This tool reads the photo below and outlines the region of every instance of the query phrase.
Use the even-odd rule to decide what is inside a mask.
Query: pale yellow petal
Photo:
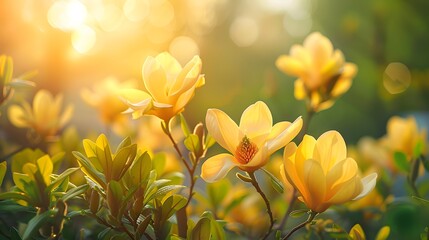
[[[53,98],[51,94],[48,91],[44,90],[39,90],[36,94],[33,100],[33,109],[34,119],[36,123],[48,123],[52,120],[50,119],[49,118],[50,114],[49,113],[50,109],[45,106],[50,106],[53,102]]]
[[[344,57],[341,51],[339,50],[335,50],[333,55],[325,64],[322,68],[320,72],[321,78],[322,79],[326,82],[330,81],[339,74],[341,73],[341,68],[343,67],[344,63]]]
[[[315,67],[320,70],[322,69],[325,64],[329,59],[333,53],[333,47],[331,41],[327,38],[318,32],[317,32],[310,34],[304,41],[304,42],[303,46],[309,51],[312,57],[314,66]]]
[[[229,154],[219,154],[208,159],[202,164],[201,175],[202,179],[203,179],[207,182],[214,182],[219,180],[225,177],[227,174],[235,165],[233,161],[233,156]]]
[[[347,181],[354,177],[358,174],[358,168],[357,164],[355,160],[351,158],[347,158],[338,162],[332,167],[327,174],[327,185],[328,189],[332,189],[336,187],[337,185]]]
[[[337,81],[331,92],[331,97],[336,97],[341,95],[344,93],[351,87],[352,83],[352,79],[354,76],[357,70],[356,71],[356,66],[353,64],[347,64],[344,66],[344,70],[340,77]]]
[[[338,186],[338,188],[335,193],[330,199],[326,199],[326,202],[328,202],[334,205],[335,204],[341,204],[349,201],[353,199],[357,196],[362,192],[363,186],[361,182],[361,179],[357,176],[354,177]]]
[[[146,92],[136,89],[120,89],[122,90],[118,90],[118,95],[121,100],[129,106],[136,109],[142,108],[146,108],[152,99],[152,97]]]
[[[294,95],[297,100],[301,100],[306,98],[307,96],[306,90],[304,84],[304,82],[300,79],[296,79],[294,83]]]
[[[365,196],[374,189],[375,185],[376,185],[377,173],[373,173],[361,179],[361,182],[363,186],[363,189],[361,193],[352,200],[357,200]]]
[[[314,153],[316,144],[316,139],[313,137],[309,135],[304,135],[302,142],[299,145],[296,153],[298,158],[304,160],[309,159],[314,157]]]
[[[268,146],[268,154],[270,155],[282,147],[289,143],[292,139],[296,137],[301,130],[302,129],[303,121],[301,117],[298,117],[293,123],[287,122],[281,122],[274,125],[269,136],[268,137],[267,148]]]
[[[152,57],[148,57],[144,63],[142,71],[143,79],[145,87],[154,99],[159,102],[167,102],[167,90],[166,92],[167,84],[167,77],[165,72],[160,63],[156,59]]]
[[[174,82],[175,80],[182,70],[182,66],[180,64],[172,55],[167,52],[162,52],[155,57],[155,60],[160,64],[166,75],[167,79],[167,85],[171,86]]]
[[[284,172],[286,178],[290,184],[294,186],[301,194],[301,195],[306,196],[307,199],[308,197],[308,193],[306,187],[304,186],[303,179],[303,168],[300,170],[296,167],[295,162],[297,147],[295,143],[291,142],[286,146],[284,150],[283,159],[284,169],[282,169]],[[297,172],[300,171],[299,173]]]
[[[320,162],[324,170],[325,174],[338,162],[342,160],[346,159],[347,150],[345,142],[341,135],[336,131],[328,131],[323,134],[317,139],[316,148],[314,154],[314,158]]]
[[[27,117],[25,111],[24,113],[24,109],[17,105],[13,105],[8,108],[8,116],[11,123],[17,127],[21,128],[30,127],[30,125]]]
[[[252,138],[259,135],[265,134],[269,134],[271,130],[273,122],[271,112],[266,104],[261,101],[259,101],[254,104],[250,105],[243,113],[240,120],[239,128],[247,137]]]
[[[311,69],[312,61],[311,56],[309,51],[302,46],[297,44],[296,44],[292,46],[290,50],[290,56],[300,61],[305,68],[308,73],[309,69],[310,67]]]
[[[306,204],[311,210],[319,211],[319,206],[325,202],[326,186],[326,179],[322,167],[319,162],[312,159],[307,159],[304,166],[304,183],[308,191],[309,196],[303,196]]]
[[[236,123],[226,114],[222,111],[217,109],[208,109],[206,116],[206,125],[208,132],[223,148],[227,149],[230,153],[235,153],[237,147],[240,141],[241,141],[239,133],[239,129]]]
[[[202,64],[201,60],[198,56],[194,56],[192,60],[186,64],[182,71],[180,73],[177,77],[174,83],[169,90],[169,96],[173,96],[174,95],[179,94],[192,88],[196,85],[199,79],[199,76],[201,72]]]
[[[302,62],[292,57],[286,55],[282,55],[276,60],[276,64],[277,68],[285,73],[290,75],[299,77],[305,75],[306,73],[306,69]]]

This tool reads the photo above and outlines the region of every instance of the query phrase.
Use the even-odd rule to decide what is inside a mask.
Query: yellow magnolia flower
[[[128,112],[132,112],[134,118],[138,118],[145,114],[154,115],[167,122],[173,117],[183,111],[185,107],[194,95],[195,89],[205,84],[204,76],[200,74],[202,65],[200,57],[196,56],[182,68],[178,61],[167,52],[163,52],[155,57],[148,57],[144,63],[142,72],[143,76],[143,80],[146,91],[135,89],[128,89],[123,91],[121,95],[123,97],[130,108]]]
[[[284,152],[284,163],[280,170],[290,183],[299,191],[300,195],[299,199],[305,203],[313,212],[322,213],[333,204],[341,204],[351,200],[360,199],[369,193],[374,187],[376,183],[377,174],[374,173],[362,178],[358,175],[359,171],[357,164],[355,160],[346,156],[347,151],[345,142],[341,135],[336,131],[328,131],[320,136],[317,140],[311,136],[305,135],[303,140],[297,148],[296,143],[291,143],[286,146]]]
[[[127,117],[123,113],[128,107],[118,96],[121,89],[136,87],[136,83],[132,81],[120,82],[114,77],[108,77],[103,82],[95,84],[92,90],[86,89],[81,90],[81,96],[84,101],[91,106],[95,108],[99,111],[102,122],[109,125],[117,123],[126,122]]]
[[[209,134],[224,148],[228,150],[231,154],[224,153],[211,157],[203,163],[201,177],[208,182],[213,182],[223,178],[235,165],[246,172],[253,172],[266,164],[269,159],[270,155],[287,144],[298,134],[302,127],[302,120],[300,116],[292,123],[286,121],[277,123],[273,127],[273,122],[271,113],[268,107],[264,102],[259,101],[248,107],[242,114],[239,126],[226,114],[222,111],[217,109],[208,109],[206,117],[206,124]]]
[[[314,113],[331,107],[333,103],[333,99],[343,94],[350,88],[353,78],[357,71],[356,65],[351,63],[345,62],[342,52],[338,49],[334,50],[331,41],[317,31],[308,36],[304,41],[303,46],[299,45],[291,46],[290,55],[281,55],[276,61],[276,65],[279,69],[287,74],[299,77],[295,82],[295,98],[301,100],[307,98],[309,101],[309,106]]]
[[[8,116],[12,124],[20,128],[28,128],[32,130],[45,140],[56,136],[59,130],[63,128],[65,124],[69,121],[73,113],[73,105],[68,105],[65,110],[61,112],[63,101],[63,97],[61,94],[56,96],[55,99],[47,90],[39,90],[36,94],[33,100],[33,107],[31,108],[30,104],[26,102],[22,102],[22,106],[14,105],[10,106],[8,110]]]
[[[419,130],[416,121],[414,117],[403,118],[396,116],[389,118],[387,125],[387,133],[385,137],[381,139],[381,144],[388,148],[390,151],[394,152],[399,151],[405,153],[410,159],[413,155],[414,148],[419,141],[425,146],[426,134],[426,130]]]

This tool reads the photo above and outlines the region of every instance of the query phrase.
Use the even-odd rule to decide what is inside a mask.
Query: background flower
[[[299,78],[295,82],[295,97],[300,100],[308,98],[310,109],[316,112],[328,108],[332,105],[335,98],[341,95],[349,89],[352,83],[352,79],[356,73],[357,69],[355,64],[345,62],[343,54],[340,50],[334,50],[332,44],[328,38],[317,32],[309,35],[304,41],[304,45],[293,45],[290,51],[290,55],[281,55],[276,61],[277,66],[281,71]]]

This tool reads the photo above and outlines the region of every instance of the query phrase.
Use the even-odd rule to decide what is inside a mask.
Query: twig
[[[286,240],[295,232],[306,225],[307,224],[312,222],[315,217],[318,213],[314,212],[311,211],[309,216],[307,220],[302,223],[298,225],[289,232],[282,240]]]
[[[274,220],[270,205],[270,204],[266,196],[261,189],[258,183],[254,174],[254,172],[248,172],[249,176],[252,181],[251,182],[252,184],[263,199],[265,203],[267,208],[267,212],[270,218],[270,225],[268,230],[264,237],[261,239],[267,239],[268,235],[269,236],[274,225]]]

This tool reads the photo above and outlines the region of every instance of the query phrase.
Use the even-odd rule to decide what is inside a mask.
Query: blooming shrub
[[[377,140],[369,138],[361,140],[357,148],[348,147],[341,133],[336,130],[321,129],[323,133],[317,139],[308,133],[309,124],[315,114],[329,114],[328,110],[341,95],[346,94],[357,71],[357,65],[345,61],[342,51],[334,48],[330,40],[319,33],[312,33],[304,41],[303,45],[293,45],[289,55],[280,55],[275,64],[280,70],[296,77],[294,95],[299,100],[306,100],[306,117],[294,116],[292,122],[284,120],[274,123],[269,101],[257,101],[245,109],[238,124],[222,110],[211,108],[207,110],[205,119],[191,127],[188,123],[186,107],[205,83],[202,58],[195,56],[183,66],[170,53],[164,52],[145,60],[142,71],[142,83],[123,82],[108,77],[105,83],[82,91],[82,98],[92,106],[107,130],[100,134],[83,133],[84,138],[67,126],[74,112],[71,104],[62,111],[63,99],[61,94],[54,96],[46,90],[37,90],[32,105],[24,101],[18,104],[5,105],[12,126],[28,130],[27,141],[32,142],[33,149],[19,146],[0,159],[0,221],[0,234],[2,239],[272,239],[384,239],[408,236],[428,239],[428,181],[425,175],[429,168],[425,130],[420,129],[414,119],[394,117],[387,122],[387,135]],[[11,90],[21,85],[34,86],[27,80],[14,80],[11,57],[0,56],[1,104],[12,97]],[[123,140],[117,143],[112,133],[122,136]],[[399,195],[393,190],[399,185],[403,192]],[[216,149],[216,144],[229,152]],[[283,150],[283,157],[276,153]]]

